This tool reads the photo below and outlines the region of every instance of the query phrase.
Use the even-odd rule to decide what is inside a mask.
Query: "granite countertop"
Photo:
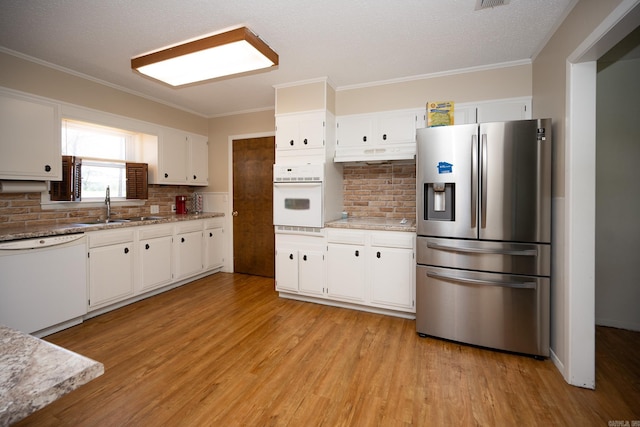
[[[98,377],[104,373],[104,366],[100,363],[45,341],[7,327],[0,324],[0,427],[15,423],[59,398]]]
[[[208,212],[196,214],[180,214],[164,215],[155,219],[149,219],[141,221],[121,222],[116,222],[105,224],[99,224],[85,225],[78,221],[78,223],[59,225],[44,225],[30,226],[30,225],[14,227],[0,227],[0,242],[14,240],[32,238],[45,237],[86,232],[99,230],[119,228],[155,224],[159,224],[190,220],[205,219],[217,217],[223,217],[225,213],[215,212]]]
[[[416,231],[415,219],[408,219],[404,222],[400,219],[396,219],[373,217],[348,217],[350,218],[331,221],[325,224],[325,227],[330,228],[364,229],[369,230],[396,231],[411,232],[415,233]]]

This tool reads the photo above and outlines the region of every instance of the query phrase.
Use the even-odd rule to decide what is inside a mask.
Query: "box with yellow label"
[[[454,101],[439,101],[437,102],[427,102],[427,127],[454,125]]]

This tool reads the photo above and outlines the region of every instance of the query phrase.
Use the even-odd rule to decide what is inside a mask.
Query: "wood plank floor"
[[[597,390],[587,390],[567,385],[552,362],[471,347],[435,339],[417,337],[414,321],[278,298],[271,279],[245,275],[218,273],[171,291],[103,315],[46,338],[50,341],[99,361],[105,364],[105,374],[24,420],[18,425],[61,426],[428,426],[456,425],[511,426],[557,425],[606,426],[609,421],[640,421],[640,333],[597,327]]]

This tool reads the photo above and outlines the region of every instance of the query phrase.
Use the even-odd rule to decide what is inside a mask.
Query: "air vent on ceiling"
[[[478,10],[485,9],[508,4],[511,0],[477,0],[475,10]]]

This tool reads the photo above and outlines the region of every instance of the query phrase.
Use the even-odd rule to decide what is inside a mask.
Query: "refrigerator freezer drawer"
[[[485,347],[545,357],[549,357],[549,306],[550,284],[548,278],[474,272],[417,265],[416,282],[416,327],[418,333]]]
[[[417,264],[491,272],[496,272],[521,275],[550,276],[550,264],[551,250],[549,244],[517,243],[492,242],[486,241],[433,238],[418,236],[417,241]]]

